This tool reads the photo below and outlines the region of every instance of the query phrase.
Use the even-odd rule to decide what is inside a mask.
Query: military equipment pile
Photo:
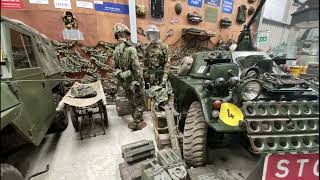
[[[142,140],[136,142],[125,145],[121,147],[122,151],[122,155],[125,161],[119,165],[120,174],[122,179],[125,180],[141,179],[144,180],[156,179],[171,180],[182,180],[187,179],[187,174],[186,165],[183,161],[172,149],[168,148],[160,150],[156,153],[156,158],[155,155],[155,148],[152,140]]]

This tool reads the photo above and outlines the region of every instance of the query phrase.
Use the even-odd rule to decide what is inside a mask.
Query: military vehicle
[[[237,47],[235,51],[217,51],[199,52],[192,55],[192,64],[188,74],[180,74],[176,72],[172,72],[170,80],[174,90],[174,102],[175,110],[181,115],[177,124],[178,128],[183,134],[183,157],[188,165],[196,167],[206,164],[207,158],[207,146],[209,141],[217,142],[229,134],[237,135],[244,140],[244,144],[250,152],[258,154],[288,152],[317,151],[319,147],[319,93],[313,90],[307,81],[300,79],[296,79],[284,72],[266,52],[257,51],[251,42],[250,26],[266,1],[262,0],[252,18],[238,37]],[[182,63],[181,68],[189,66]],[[184,69],[179,72],[186,72]]]
[[[40,144],[47,132],[55,132],[62,131],[67,128],[68,122],[65,112],[56,113],[56,106],[63,95],[62,76],[61,69],[59,65],[57,54],[51,41],[35,30],[19,21],[6,18],[1,16],[1,133],[1,157],[7,157],[9,153],[27,143],[31,143],[36,146]],[[8,164],[1,164],[1,179],[15,179],[20,176],[18,171]]]

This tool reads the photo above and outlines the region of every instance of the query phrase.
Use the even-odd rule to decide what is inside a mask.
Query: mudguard
[[[173,73],[170,77],[171,83],[173,86],[175,97],[176,98],[178,102],[175,103],[177,103],[178,111],[188,110],[188,109],[192,102],[197,101],[201,103],[203,115],[205,120],[210,128],[213,128],[215,131],[220,132],[241,132],[245,131],[245,129],[240,127],[241,126],[230,126],[224,123],[218,118],[216,119],[211,116],[212,108],[212,103],[215,99],[207,95],[202,86],[202,80],[200,79],[193,79],[189,78],[181,77]],[[175,88],[175,86],[180,86],[180,88]],[[179,92],[176,91],[179,90]]]

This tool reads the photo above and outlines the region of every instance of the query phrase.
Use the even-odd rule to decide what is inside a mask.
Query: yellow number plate
[[[222,102],[220,111],[219,116],[219,118],[226,124],[230,126],[238,126],[239,124],[244,118],[242,111],[235,105],[231,103],[223,103]]]

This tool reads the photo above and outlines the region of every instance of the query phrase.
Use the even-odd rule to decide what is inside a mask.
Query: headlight
[[[241,98],[245,101],[250,101],[256,99],[259,95],[261,88],[261,86],[259,82],[255,81],[250,81],[246,83],[241,90]]]

